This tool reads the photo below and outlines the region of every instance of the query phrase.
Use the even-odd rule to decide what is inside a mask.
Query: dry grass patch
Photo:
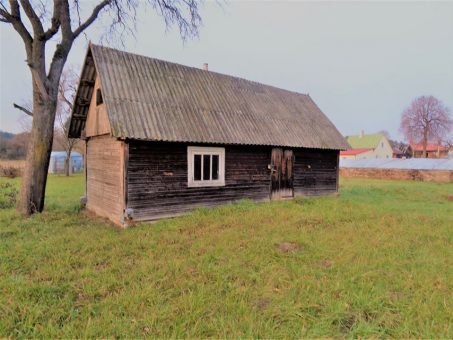
[[[291,253],[303,251],[304,247],[296,243],[288,242],[284,242],[277,245],[278,250],[284,253]]]
[[[4,177],[13,178],[21,176],[23,171],[25,167],[25,160],[1,160],[0,158],[0,177]]]

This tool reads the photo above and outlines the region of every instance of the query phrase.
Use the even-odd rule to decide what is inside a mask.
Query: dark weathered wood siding
[[[335,193],[337,192],[338,176],[338,159],[339,151],[333,150],[309,149],[295,149],[294,185],[295,195],[325,195]]]
[[[269,167],[272,147],[250,146],[225,146],[225,187],[214,187],[188,188],[187,183],[187,144],[181,143],[172,143],[128,141],[127,178],[126,182],[127,198],[127,207],[133,209],[133,219],[138,220],[144,220],[161,218],[167,216],[173,216],[201,206],[213,206],[246,198],[256,200],[269,200],[270,186],[270,172]],[[295,149],[294,185],[296,194],[315,195],[334,193],[337,189],[337,151],[331,151],[300,149]]]
[[[225,146],[225,187],[214,187],[188,188],[187,183],[187,144],[176,143],[142,142],[130,141],[129,146],[129,154],[127,168],[127,207],[133,209],[133,218],[138,220],[159,218],[178,214],[202,206],[212,206],[245,198],[256,200],[264,200],[269,198],[269,171],[267,167],[270,159],[270,147],[257,147]]]

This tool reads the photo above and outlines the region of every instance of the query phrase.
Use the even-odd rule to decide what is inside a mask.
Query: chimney
[[[360,133],[359,137],[362,138],[364,137],[364,130],[361,130]]]
[[[208,71],[208,63],[204,63],[203,66],[203,70]]]

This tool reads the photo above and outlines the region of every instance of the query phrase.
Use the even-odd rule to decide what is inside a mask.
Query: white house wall
[[[374,156],[374,152],[373,150],[369,150],[371,151],[364,152],[356,155],[355,159],[368,159],[375,158]]]
[[[387,138],[383,137],[379,142],[376,148],[367,152],[362,153],[357,155],[355,159],[391,159],[393,156],[393,151],[391,146]]]

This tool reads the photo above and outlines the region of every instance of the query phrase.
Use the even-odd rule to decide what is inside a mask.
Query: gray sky
[[[286,2],[282,1],[256,2],[227,2],[222,8],[214,3],[206,3],[201,12],[204,22],[199,38],[183,44],[175,29],[166,33],[163,23],[149,10],[140,14],[137,35],[125,39],[125,49],[132,52],[197,67],[208,61],[211,70],[260,82],[295,91],[309,94],[343,134],[356,134],[362,129],[369,133],[384,130],[389,131],[392,137],[400,138],[398,131],[401,112],[415,96],[433,94],[453,110],[453,2]],[[25,102],[30,96],[30,74],[24,63],[25,55],[22,45],[14,31],[0,23],[0,129],[15,132],[20,131],[19,117],[24,116],[12,107],[12,102]],[[88,41],[83,37],[74,47],[68,62],[81,66]],[[96,25],[87,32],[88,38],[97,43],[100,27]]]

